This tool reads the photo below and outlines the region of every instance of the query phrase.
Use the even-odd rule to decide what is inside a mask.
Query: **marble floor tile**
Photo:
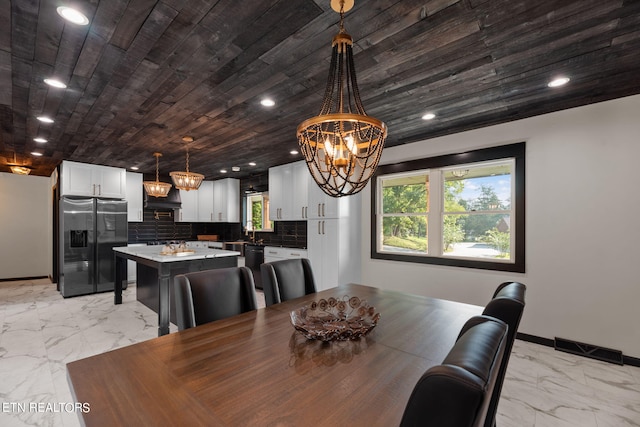
[[[112,293],[99,294],[63,299],[48,280],[0,282],[0,402],[7,404],[39,404],[43,406],[74,401],[67,381],[66,363],[96,354],[157,337],[157,314],[136,300],[134,285],[123,291],[123,305],[114,306]],[[497,415],[497,427],[640,427],[640,367],[620,366],[557,351],[551,348],[516,340],[507,371]],[[80,425],[77,413],[63,411],[16,411],[0,413],[0,426],[50,426],[75,427]],[[264,294],[258,293],[258,305],[264,307]],[[171,324],[171,332],[177,331],[177,327]]]

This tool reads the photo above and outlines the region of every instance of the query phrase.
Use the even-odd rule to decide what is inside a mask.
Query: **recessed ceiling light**
[[[227,170],[226,169],[222,169],[221,168],[220,173],[227,173]]]
[[[236,172],[240,171],[240,167],[237,166],[233,166],[232,169],[232,171]]]
[[[54,123],[54,120],[46,116],[38,116],[37,119],[38,120],[44,123]]]
[[[256,166],[256,163],[254,162],[249,162],[248,165],[251,166]]]
[[[36,152],[31,152],[32,155],[35,156],[39,157],[43,155],[42,153]]]
[[[433,113],[427,113],[422,116],[423,121],[424,120],[431,120],[435,118],[437,116]]]
[[[67,87],[67,85],[58,80],[54,79],[46,78],[48,79],[44,79],[44,82],[49,85],[53,87],[59,88],[63,88],[63,89]]]
[[[266,107],[271,107],[275,105],[275,101],[269,98],[265,98],[260,101],[261,105],[265,106]]]
[[[35,142],[42,143],[47,143],[48,141],[47,139],[39,137],[37,137],[33,139]]]
[[[295,155],[297,155],[299,152],[296,150],[292,150],[291,149],[290,154]]]
[[[570,81],[570,78],[566,77],[558,77],[560,78],[556,78],[548,83],[548,87],[558,87],[562,86],[566,84]]]
[[[77,10],[69,7],[63,6],[57,7],[57,13],[62,17],[68,21],[80,25],[86,25],[90,22],[84,14]]]
[[[130,167],[131,170],[139,170],[139,167],[135,166]]]

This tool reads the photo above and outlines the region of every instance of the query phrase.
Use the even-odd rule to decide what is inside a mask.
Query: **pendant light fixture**
[[[193,137],[186,136],[181,139],[186,143],[186,172],[170,172],[170,175],[176,188],[187,191],[194,190],[198,190],[204,178],[204,175],[197,173],[189,172],[189,149],[188,144],[194,141]]]
[[[319,115],[306,120],[297,127],[297,136],[299,145],[312,177],[325,193],[335,198],[358,193],[364,188],[377,168],[387,134],[387,127],[383,122],[366,114],[359,93],[353,59],[352,39],[343,27],[344,13],[353,7],[354,0],[331,0],[331,8],[340,14],[340,29],[332,43],[332,55],[327,85]]]
[[[29,175],[31,171],[31,168],[26,166],[14,165],[10,165],[9,167],[12,173],[14,174],[25,175]]]
[[[156,197],[166,197],[168,194],[172,186],[171,184],[159,181],[159,158],[163,155],[158,152],[153,154],[156,158],[156,181],[144,181],[143,184],[146,191],[149,196]]]
[[[32,169],[32,167],[26,165],[22,165],[18,163],[16,154],[14,151],[14,161],[13,163],[9,163],[8,165],[10,169],[13,174],[25,175],[29,175]]]

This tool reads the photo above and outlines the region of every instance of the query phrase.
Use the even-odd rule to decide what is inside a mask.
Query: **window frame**
[[[244,226],[247,231],[264,232],[274,232],[273,222],[269,220],[269,191],[264,192],[257,192],[245,195],[243,202],[244,211]],[[252,218],[252,207],[251,198],[260,197],[262,205],[261,209],[262,217],[262,223],[260,228],[256,228]],[[270,224],[272,228],[263,228],[266,224]],[[251,228],[247,227],[251,222]]]
[[[371,258],[376,259],[469,268],[510,272],[525,273],[525,160],[526,142],[480,149],[459,153],[419,159],[379,166],[372,179],[371,202]],[[378,212],[379,194],[381,190],[379,178],[383,176],[422,171],[431,174],[434,169],[449,169],[470,164],[507,159],[513,159],[515,165],[513,173],[515,180],[512,204],[511,208],[514,214],[515,225],[513,229],[513,261],[507,262],[499,260],[485,260],[442,255],[403,254],[378,251]],[[439,218],[439,224],[443,222],[443,213],[441,208],[439,212],[429,211],[429,218]]]

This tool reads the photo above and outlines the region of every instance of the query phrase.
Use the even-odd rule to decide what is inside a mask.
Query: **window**
[[[418,160],[391,165],[380,166],[375,176],[372,196],[372,258],[436,264],[507,271],[524,272],[524,143]]]
[[[252,193],[246,196],[246,218],[245,229],[248,231],[273,231],[273,226],[272,221],[269,220],[269,196],[267,191],[263,193]]]
[[[378,178],[382,191],[379,218],[381,222],[382,239],[380,250],[386,252],[410,253],[424,255],[428,254],[427,228],[429,212],[429,174],[424,172],[392,175]]]

